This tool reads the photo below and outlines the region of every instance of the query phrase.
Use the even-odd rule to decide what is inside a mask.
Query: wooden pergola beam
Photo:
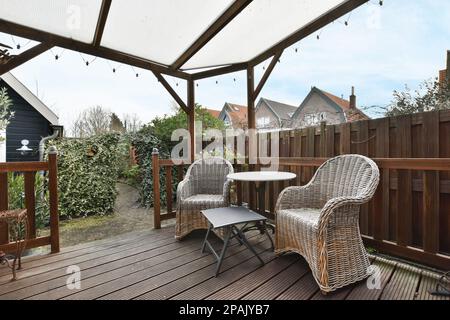
[[[0,64],[0,75],[2,75],[7,72],[21,65],[52,48],[52,45],[51,45],[47,43],[41,43],[29,49],[18,55],[14,56],[4,64]]]
[[[100,46],[101,41],[106,23],[110,7],[111,7],[112,0],[103,0],[102,3],[98,20],[94,37],[93,45],[97,47]]]
[[[172,69],[178,69],[182,66],[196,53],[202,48],[216,35],[230,22],[246,7],[253,1],[251,0],[237,0],[195,41],[171,66]]]
[[[187,80],[191,78],[190,74],[177,70],[173,70],[163,65],[158,64],[148,60],[137,57],[114,50],[103,47],[96,47],[92,44],[85,43],[68,38],[63,37],[32,28],[20,25],[0,19],[0,31],[9,34],[49,44],[67,49],[76,51],[110,60],[134,66],[140,68],[176,77]]]
[[[153,72],[153,73],[158,80],[164,87],[174,99],[183,110],[184,111],[188,114],[189,110],[186,104],[171,86],[161,74],[156,72]]]
[[[234,64],[227,66],[195,73],[191,74],[193,80],[198,80],[211,77],[222,75],[239,71],[246,70],[248,65],[247,63],[237,63],[239,64]]]
[[[268,67],[264,73],[253,94],[253,98],[255,101],[263,88],[269,77],[279,60],[281,56],[283,51],[279,51],[278,53],[274,55]]]
[[[260,63],[274,55],[278,52],[294,44],[304,38],[310,35],[320,29],[324,27],[335,20],[348,13],[360,6],[369,1],[370,0],[349,0],[344,3],[336,7],[330,11],[322,15],[312,22],[308,24],[291,35],[270,48],[269,49],[253,58],[249,63],[254,66]]]

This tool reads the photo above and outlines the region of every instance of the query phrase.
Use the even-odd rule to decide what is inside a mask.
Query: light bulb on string
[[[133,66],[130,66],[132,70],[135,74],[135,77],[138,78],[139,77],[139,73],[137,72]]]
[[[379,3],[380,6],[383,6],[383,0],[380,0]]]
[[[217,86],[218,82],[216,79],[216,84]]]

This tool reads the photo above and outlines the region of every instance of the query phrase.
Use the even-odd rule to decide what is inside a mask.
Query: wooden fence
[[[356,153],[368,156],[374,159],[380,168],[381,178],[377,192],[373,200],[361,208],[360,227],[365,242],[379,251],[409,259],[447,270],[450,269],[450,110],[356,122],[329,126],[325,125],[297,130],[279,132],[279,170],[297,173],[297,179],[290,182],[270,183],[266,193],[266,206],[272,213],[279,193],[287,185],[304,185],[310,180],[315,170],[327,158],[342,154]],[[252,186],[236,184],[234,200],[238,205],[245,201],[254,209],[257,202]],[[160,167],[167,168],[166,185],[171,186],[171,173],[174,166],[170,160],[161,160],[154,154],[154,182],[159,173]],[[175,195],[167,196],[169,215],[159,216],[160,208],[155,208],[155,227],[159,227],[160,219],[174,218],[172,201]],[[254,169],[255,166],[235,165],[236,170]],[[159,186],[155,191],[155,200],[159,200]]]
[[[56,152],[51,152],[48,157],[48,162],[22,162],[0,163],[0,210],[8,210],[9,206],[8,199],[8,172],[21,173],[24,175],[24,180],[25,206],[27,210],[29,225],[29,238],[27,242],[26,248],[33,248],[50,245],[52,253],[59,252],[59,225],[58,204],[57,181],[57,156]],[[50,236],[37,237],[36,228],[36,202],[35,179],[38,171],[44,171],[48,172],[49,207],[50,215]],[[0,223],[0,251],[7,252],[11,252],[15,250],[16,242],[9,243],[9,239],[8,228],[6,224]]]

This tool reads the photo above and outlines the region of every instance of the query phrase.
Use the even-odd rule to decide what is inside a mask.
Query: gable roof
[[[35,95],[24,85],[15,77],[9,72],[0,76],[0,78],[4,81],[25,100],[48,121],[49,121],[51,125],[58,125],[59,119],[57,115],[50,109]]]
[[[320,89],[316,87],[313,87],[310,92],[304,100],[293,116],[293,118],[301,111],[306,103],[314,93],[318,94],[325,98],[325,100],[329,101],[331,106],[335,108],[337,112],[341,114],[344,121],[350,122],[370,119],[364,112],[357,108],[350,108],[350,103],[349,101],[334,95],[330,93]]]
[[[231,123],[234,125],[243,124],[247,124],[247,107],[245,106],[226,102],[222,111],[227,113],[231,119]]]
[[[261,98],[260,101],[257,106],[256,111],[259,107],[261,101],[265,102],[272,110],[279,119],[284,120],[290,120],[292,116],[295,112],[297,109],[297,107],[283,103],[271,100],[265,98]]]

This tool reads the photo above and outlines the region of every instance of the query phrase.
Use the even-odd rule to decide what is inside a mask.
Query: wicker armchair
[[[197,160],[190,166],[186,174],[185,179],[178,184],[177,192],[176,213],[176,238],[181,239],[192,231],[198,229],[208,229],[208,224],[205,218],[200,212],[201,210],[222,207],[226,207],[230,205],[230,193],[231,181],[227,179],[227,175],[234,172],[233,168],[230,162],[222,158],[212,157],[212,158]],[[219,231],[218,236],[222,235]]]
[[[359,224],[360,205],[369,201],[374,194],[379,181],[379,171],[377,166],[373,161],[366,157],[358,155],[342,155],[326,161],[317,171],[313,178],[307,185],[300,187],[289,187],[283,190],[278,199],[276,206],[276,253],[291,251],[299,253],[307,260],[315,279],[323,293],[330,292],[363,279],[369,275],[368,268],[370,264],[360,235]]]

